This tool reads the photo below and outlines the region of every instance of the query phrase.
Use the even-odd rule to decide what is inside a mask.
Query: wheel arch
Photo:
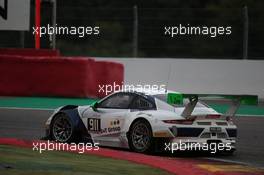
[[[77,117],[78,116],[74,117],[71,115],[69,115],[69,110],[73,110],[79,106],[73,105],[66,105],[61,107],[56,110],[55,111],[51,116],[50,123],[49,125],[52,126],[52,124],[54,121],[54,120],[58,114],[62,113],[67,114],[70,118],[75,123],[74,121],[76,121]]]
[[[61,107],[59,111],[64,110],[77,108],[79,106],[75,105],[66,105],[62,107]]]
[[[155,143],[153,137],[153,129],[151,125],[151,123],[148,118],[147,118],[140,116],[136,118],[132,121],[128,131],[126,134],[127,135],[128,143],[130,149],[135,151],[138,152],[150,153],[154,151],[153,150],[155,144],[152,143]],[[137,149],[133,146],[130,133],[132,127],[136,122],[141,121],[142,121],[147,122],[145,123],[149,125],[150,131],[152,136],[150,138],[149,145],[148,143],[149,146],[143,150],[135,150]]]
[[[68,105],[61,108],[55,113],[52,116],[49,127],[49,133],[47,133],[47,137],[48,135],[50,139],[51,137],[51,132],[54,120],[55,120],[56,116],[57,116],[62,113],[67,115],[69,117],[73,124],[74,129],[78,136],[83,137],[89,137],[90,139],[90,135],[87,130],[80,116],[79,115],[78,110],[78,106],[72,105]]]
[[[151,129],[152,135],[153,137],[153,129],[149,120],[144,117],[140,116],[140,117],[135,118],[131,123],[129,126],[127,133],[126,134],[128,139],[131,128],[135,122],[136,122],[140,120],[146,121],[149,125]]]

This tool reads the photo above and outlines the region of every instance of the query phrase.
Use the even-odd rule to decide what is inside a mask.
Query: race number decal
[[[101,129],[101,123],[100,119],[94,118],[88,118],[87,123],[88,121],[87,125],[88,131],[100,131]]]

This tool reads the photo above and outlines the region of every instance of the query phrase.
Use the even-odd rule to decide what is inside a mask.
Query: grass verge
[[[41,154],[38,152],[28,148],[20,148],[12,146],[0,145],[0,174],[11,175],[18,175],[16,174],[25,175],[37,174],[42,175],[66,175],[71,174],[80,175],[84,174],[103,175],[130,175],[128,174],[135,175],[169,175],[169,173],[159,169],[157,169],[143,165],[137,164],[127,161],[101,157],[84,154],[80,154],[65,152],[55,151],[45,152]]]

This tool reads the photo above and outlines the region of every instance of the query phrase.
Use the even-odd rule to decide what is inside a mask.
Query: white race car
[[[89,106],[81,106],[67,105],[56,110],[46,122],[46,132],[47,138],[61,142],[72,142],[86,140],[99,144],[99,146],[108,146],[113,147],[128,148],[136,152],[146,152],[154,150],[171,150],[179,148],[179,144],[185,144],[185,149],[191,148],[198,144],[204,146],[208,143],[209,147],[212,143],[222,143],[227,151],[234,151],[237,133],[237,128],[233,123],[231,119],[235,114],[239,104],[256,104],[257,100],[257,96],[247,95],[210,95],[210,96],[230,99],[234,102],[226,114],[220,114],[199,100],[198,98],[208,96],[206,95],[184,94],[172,91],[164,92],[156,92],[120,91],[112,94]]]

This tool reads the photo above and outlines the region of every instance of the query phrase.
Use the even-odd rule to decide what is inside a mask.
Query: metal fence
[[[128,7],[100,7],[92,5],[88,6],[74,5],[75,6],[64,4],[62,0],[57,2],[57,8],[54,9],[54,3],[47,1],[42,1],[41,16],[41,26],[45,26],[55,24],[58,26],[100,26],[100,35],[91,35],[84,37],[79,37],[75,35],[57,35],[55,40],[54,36],[46,35],[41,38],[41,48],[57,48],[65,55],[82,55],[100,57],[149,57],[174,58],[178,57],[185,58],[206,58],[241,59],[263,59],[264,53],[262,46],[264,41],[262,8],[254,9],[244,7],[236,8],[218,8],[214,7],[210,8],[146,8],[134,6]],[[177,26],[178,24],[196,26],[232,26],[232,34],[213,37],[201,35],[183,35],[172,38],[164,35],[164,26]],[[32,28],[34,25],[34,0],[31,3],[31,27],[30,31],[19,32],[15,31],[0,31],[0,47],[34,47],[34,37]]]

